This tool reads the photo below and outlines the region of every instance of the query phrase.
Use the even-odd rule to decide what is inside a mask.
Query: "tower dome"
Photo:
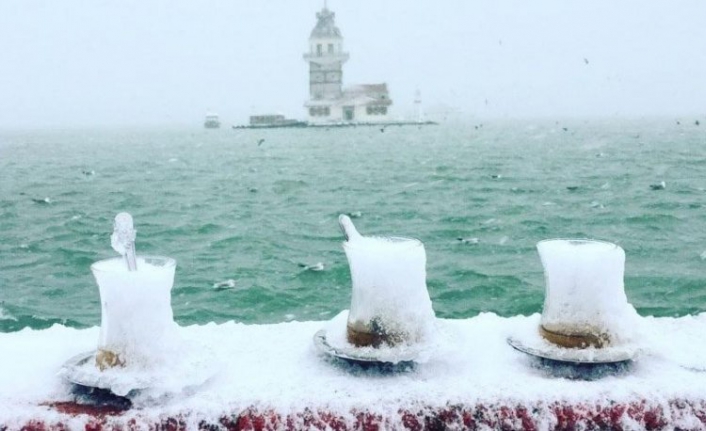
[[[316,14],[317,19],[317,23],[310,35],[310,39],[322,38],[331,39],[343,39],[339,28],[335,24],[335,13],[324,7],[320,12]]]

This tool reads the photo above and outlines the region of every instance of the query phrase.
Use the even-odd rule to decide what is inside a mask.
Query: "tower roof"
[[[320,12],[316,14],[317,18],[317,23],[311,33],[310,38],[342,38],[341,32],[335,24],[335,14],[326,7],[324,7]]]

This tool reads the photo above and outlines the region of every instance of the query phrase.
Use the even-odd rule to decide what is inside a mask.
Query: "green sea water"
[[[109,240],[115,213],[130,211],[137,225],[137,253],[167,255],[178,260],[172,299],[175,318],[182,325],[232,320],[250,323],[269,323],[293,320],[326,320],[349,306],[351,281],[336,217],[349,212],[361,233],[417,237],[424,243],[427,255],[427,283],[437,317],[468,318],[486,310],[507,316],[540,312],[544,296],[543,272],[535,247],[537,240],[560,237],[596,238],[617,243],[626,250],[625,284],[628,297],[642,315],[678,316],[706,311],[706,128],[692,122],[659,119],[627,121],[472,121],[421,127],[251,130],[151,129],[0,132],[0,333],[61,323],[81,328],[100,324],[99,294],[89,268],[92,262],[114,256]],[[324,263],[324,271],[307,271],[300,264]],[[652,190],[650,186],[665,181],[663,190]],[[463,243],[456,238],[477,238]],[[213,289],[220,283],[231,288]]]

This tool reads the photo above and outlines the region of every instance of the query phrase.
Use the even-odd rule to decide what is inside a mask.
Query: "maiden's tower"
[[[317,15],[317,22],[309,37],[309,51],[302,56],[309,64],[309,88],[310,98],[305,105],[308,111],[308,123],[312,125],[335,124],[346,124],[385,123],[389,122],[388,107],[393,103],[390,99],[386,83],[374,84],[366,84],[343,88],[343,65],[349,58],[349,54],[343,50],[343,38],[340,30],[335,24],[335,14],[325,6]]]

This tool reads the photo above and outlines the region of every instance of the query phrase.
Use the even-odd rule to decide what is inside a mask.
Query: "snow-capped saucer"
[[[372,364],[387,364],[418,363],[425,362],[430,356],[432,345],[428,343],[420,343],[412,345],[404,344],[394,346],[368,347],[358,347],[348,342],[346,329],[348,314],[348,310],[344,310],[330,321],[327,327],[316,332],[313,339],[315,347],[321,352],[334,357],[348,361]]]
[[[528,334],[521,339],[517,336],[513,337],[508,337],[507,341],[510,346],[519,351],[535,357],[564,363],[583,364],[612,364],[634,360],[640,355],[641,351],[639,347],[632,344],[605,347],[600,349],[591,347],[582,349],[574,348],[566,348],[555,345],[543,339],[539,333],[537,332],[531,336]]]
[[[220,370],[222,365],[219,361],[213,359],[214,355],[206,348],[183,349],[180,353],[168,355],[168,361],[161,361],[160,366],[144,367],[118,367],[100,371],[95,364],[95,357],[96,351],[85,352],[72,357],[63,364],[58,374],[70,383],[86,387],[104,389],[118,396],[130,398],[136,397],[149,398],[158,398],[166,395],[187,392],[204,384]]]

